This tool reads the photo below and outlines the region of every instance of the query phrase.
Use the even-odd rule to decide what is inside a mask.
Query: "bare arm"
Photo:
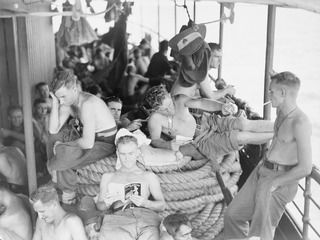
[[[70,231],[72,239],[81,240],[88,240],[88,238],[87,238],[83,224],[81,220],[78,216],[70,216],[66,221],[66,229],[68,229]]]
[[[23,133],[17,132],[13,130],[1,128],[1,134],[5,137],[11,137],[20,141],[25,142],[25,137]]]
[[[191,108],[202,109],[202,110],[210,112],[221,111],[223,104],[222,102],[217,101],[209,99],[201,98],[197,98],[199,99],[190,99],[190,100],[186,102],[185,106],[189,108]]]
[[[162,119],[160,114],[155,113],[153,114],[152,114],[148,121],[148,128],[150,135],[150,137],[152,140],[150,144],[155,147],[157,148],[172,149],[171,147],[171,143],[170,141],[166,141],[162,139],[161,140],[162,125],[161,123]]]
[[[84,149],[89,149],[93,147],[95,139],[95,120],[94,107],[90,100],[83,103],[81,111],[81,119],[83,126],[83,136],[75,141],[77,145]]]
[[[147,83],[149,82],[149,78],[143,77],[142,75],[134,73],[131,73],[132,76],[137,78],[138,82],[142,82]]]
[[[97,204],[97,206],[98,210],[103,211],[109,209],[112,203],[111,203],[107,205],[106,200],[105,202],[105,197],[108,193],[108,185],[110,180],[113,175],[114,174],[107,173],[103,174],[103,175],[101,179],[100,186],[99,198]]]
[[[50,94],[52,98],[52,107],[49,118],[49,123],[48,130],[49,128],[49,133],[54,134],[58,133],[59,131],[70,115],[71,111],[70,107],[65,106],[63,105],[59,105],[59,102],[55,95],[52,93],[50,93]]]
[[[273,187],[276,188],[280,186],[288,184],[300,179],[310,174],[312,169],[312,161],[311,138],[311,125],[309,121],[305,119],[300,119],[294,124],[293,129],[293,133],[295,140],[297,144],[298,164],[293,168],[289,171],[282,175],[281,175],[274,179]]]
[[[224,97],[228,94],[233,95],[235,94],[235,90],[233,86],[227,86],[225,89],[213,91],[211,88],[210,83],[208,76],[205,80],[200,83],[200,90],[202,97],[210,98],[211,99],[216,100]]]
[[[152,172],[151,171],[148,175],[149,188],[150,192],[154,199],[153,201],[147,199],[144,205],[146,208],[156,211],[163,211],[165,207],[165,202],[158,177]]]
[[[5,153],[0,153],[0,180],[2,176],[3,177],[7,178],[9,172],[10,175],[11,170],[11,166],[8,161],[8,159]]]

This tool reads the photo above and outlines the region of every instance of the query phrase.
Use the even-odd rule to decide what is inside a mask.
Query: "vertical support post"
[[[158,28],[158,33],[157,31],[158,35],[158,45],[160,42],[160,0],[158,0],[157,3],[157,14]]]
[[[264,102],[265,102],[269,101],[269,97],[268,93],[270,81],[270,72],[272,71],[273,67],[273,62],[274,44],[275,26],[276,10],[276,6],[272,5],[269,5],[268,8],[267,30],[266,49],[265,65],[264,84]],[[263,112],[263,118],[266,120],[270,120],[271,116],[271,104],[266,104],[268,105],[264,105]]]
[[[22,94],[22,87],[20,71],[19,53],[18,44],[17,26],[17,20],[15,16],[13,17],[12,18],[13,36],[15,60],[15,68],[17,80],[17,84],[19,100],[19,104],[20,106],[23,102],[21,98]]]
[[[177,27],[177,11],[176,0],[174,2],[174,28],[175,36],[178,32]]]
[[[220,21],[219,26],[219,44],[222,50],[223,50],[223,45],[224,29],[224,22],[222,21]],[[218,79],[221,79],[222,73],[222,58],[221,56],[220,63],[218,69]],[[220,20],[224,15],[224,4],[222,3],[220,3]]]
[[[193,19],[194,17],[193,21],[196,22],[196,0],[194,0],[193,3]]]
[[[26,39],[18,39],[18,28],[17,20],[14,16],[13,20],[14,36],[16,63],[19,68],[18,80],[21,84],[22,90],[22,101],[24,121],[25,148],[26,149],[27,169],[29,194],[36,190],[37,186],[36,170],[35,157],[34,138],[33,131],[32,115],[31,90],[29,72],[29,63],[27,54],[20,54],[21,51],[26,51],[24,50],[29,48]],[[25,35],[27,37],[26,26],[30,20],[28,17],[21,17],[21,21],[18,22],[24,25],[19,28],[21,30],[23,29]]]
[[[143,19],[143,5],[140,1],[139,5],[140,3],[140,27],[141,39],[145,37],[145,35],[143,27],[144,26]]]
[[[309,176],[308,175],[305,179],[305,183],[304,200],[304,214],[302,219],[303,223],[303,239],[305,240],[309,240],[308,234],[310,218],[309,214],[310,210],[310,206],[311,188],[311,177]]]

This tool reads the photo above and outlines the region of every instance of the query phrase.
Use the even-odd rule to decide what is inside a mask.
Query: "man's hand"
[[[0,136],[3,137],[8,137],[9,136],[11,131],[7,129],[3,128],[1,128],[0,131]]]
[[[229,85],[224,89],[224,94],[227,95],[228,94],[232,96],[236,93],[236,91],[234,87],[235,86]]]
[[[237,105],[233,104],[235,103],[228,102],[226,103],[222,106],[222,114],[225,115],[233,115],[237,113],[238,112],[238,108]]]
[[[129,131],[133,131],[141,128],[142,125],[141,120],[142,119],[137,119],[135,120],[134,120],[126,127]]]
[[[140,206],[143,207],[145,206],[146,201],[147,200],[142,197],[137,195],[131,195],[129,199],[131,199],[129,200],[137,206],[140,207]]]
[[[176,139],[170,141],[170,146],[171,150],[175,151],[175,152],[179,151],[180,146],[186,143],[184,142],[186,141],[174,140]]]
[[[59,106],[59,100],[58,99],[53,92],[51,92],[49,93],[52,99],[52,106],[54,107],[55,106]]]

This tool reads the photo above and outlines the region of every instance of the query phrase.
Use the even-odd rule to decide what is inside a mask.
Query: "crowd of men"
[[[49,181],[30,195],[31,206],[26,197],[15,193],[26,193],[27,185],[23,119],[23,112],[20,106],[12,106],[8,109],[9,129],[1,128],[0,163],[0,240],[21,239],[47,240],[54,239],[163,239],[191,239],[192,226],[186,216],[178,213],[161,219],[158,213],[165,209],[165,201],[157,174],[138,167],[137,162],[141,155],[138,139],[132,134],[119,135],[118,129],[125,128],[131,133],[139,129],[150,139],[150,147],[169,151],[174,156],[186,156],[196,159],[224,155],[246,144],[261,144],[272,140],[268,151],[227,208],[224,221],[224,239],[273,239],[275,229],[284,211],[286,204],[292,200],[296,194],[298,180],[309,174],[312,167],[310,138],[311,126],[308,118],[297,105],[296,101],[301,82],[292,72],[282,72],[272,76],[269,89],[271,105],[278,110],[275,123],[264,120],[251,120],[238,113],[245,112],[230,99],[235,93],[234,87],[227,85],[220,89],[212,89],[207,70],[218,67],[222,51],[218,44],[205,42],[201,26],[194,25],[169,41],[161,41],[158,52],[149,59],[140,46],[134,49],[133,58],[127,67],[125,98],[123,102],[119,96],[108,96],[99,85],[99,80],[92,84],[99,74],[89,81],[86,73],[75,72],[81,59],[94,62],[96,71],[104,70],[108,64],[108,51],[98,46],[92,60],[82,47],[81,53],[71,54],[62,64],[64,69],[56,72],[51,82],[37,84],[38,97],[34,101],[34,133],[37,170],[38,177],[49,176]],[[96,211],[103,215],[102,225],[96,236],[88,236],[81,217],[64,209],[64,205],[79,203],[76,170],[116,153],[120,165],[115,172],[103,174],[100,184],[100,191],[94,204]],[[200,109],[204,111],[199,125],[189,109]],[[169,44],[177,61],[175,66],[169,62],[167,56]],[[134,102],[134,108],[122,115],[122,107],[129,101]],[[192,47],[188,46],[189,34],[197,36],[197,42],[193,42]],[[187,39],[185,45],[181,46],[183,38]],[[164,80],[172,84],[163,85]]]

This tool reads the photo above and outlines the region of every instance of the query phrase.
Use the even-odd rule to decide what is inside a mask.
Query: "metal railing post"
[[[310,211],[310,206],[311,188],[311,178],[312,177],[308,176],[305,178],[305,182],[304,201],[304,212],[302,220],[303,222],[303,239],[305,240],[309,240],[308,234],[310,219],[309,213]]]

